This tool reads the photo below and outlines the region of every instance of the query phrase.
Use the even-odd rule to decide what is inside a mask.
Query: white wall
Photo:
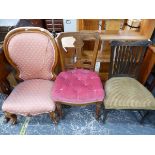
[[[76,25],[77,20],[75,19],[63,19],[64,28],[64,32],[73,32],[77,31],[77,26],[76,28],[77,24]]]
[[[19,19],[0,19],[0,26],[13,26],[17,24],[18,20]]]

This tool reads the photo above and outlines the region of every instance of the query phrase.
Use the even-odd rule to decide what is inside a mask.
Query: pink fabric
[[[87,70],[81,69],[77,69],[68,71],[64,72],[61,72],[57,77],[52,90],[52,97],[54,101],[67,102],[67,103],[78,104],[90,103],[94,102],[103,101],[104,96],[104,92],[103,87],[101,81],[99,77],[95,72]]]
[[[27,80],[17,85],[13,91],[5,101],[2,107],[2,110],[8,112],[15,114],[18,114],[26,116],[29,115],[35,115],[43,113],[47,113],[55,110],[55,104],[51,97],[51,91],[53,86],[53,82],[48,80],[45,80],[37,79],[35,80]]]
[[[33,79],[37,78],[44,79],[51,79],[52,77],[51,70],[54,63],[55,57],[55,52],[53,46],[53,45],[48,37],[40,33],[21,33],[12,37],[9,43],[8,48],[9,54],[14,63],[16,64],[20,72],[20,78],[24,80],[29,79]]]

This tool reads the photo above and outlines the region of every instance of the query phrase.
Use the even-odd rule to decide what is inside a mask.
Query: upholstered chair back
[[[54,38],[53,37],[48,31],[42,28],[25,27],[21,27],[13,30],[9,32],[5,39],[4,44],[4,48],[5,54],[9,62],[17,69],[18,75],[19,78],[24,80],[33,79],[51,79],[55,76],[53,72],[56,64],[57,58],[57,50]]]

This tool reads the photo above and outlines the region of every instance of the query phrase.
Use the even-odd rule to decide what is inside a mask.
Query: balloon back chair
[[[81,106],[85,105],[96,104],[96,118],[98,119],[99,117],[101,104],[103,103],[104,93],[103,87],[100,78],[96,72],[94,71],[96,62],[96,60],[100,38],[98,33],[71,32],[66,33],[64,32],[65,33],[60,33],[56,40],[57,40],[57,43],[59,50],[61,62],[62,71],[57,77],[53,88],[52,95],[53,98],[56,103],[56,105],[60,119],[62,116],[62,104],[74,106]]]
[[[139,73],[142,61],[147,47],[150,43],[150,41],[134,41],[129,42],[117,41],[112,41],[111,44],[111,60],[109,74],[109,80],[106,81],[105,86],[105,92],[106,96],[104,100],[105,114],[104,119],[104,123],[105,121],[107,116],[107,112],[109,112],[109,110],[116,109],[121,109],[136,110],[140,113],[142,117],[140,121],[142,123],[149,110],[155,110],[155,100],[153,96],[142,84],[138,82]]]
[[[16,69],[17,73],[17,78],[22,81],[14,88],[12,92],[4,102],[2,108],[5,114],[6,122],[10,121],[14,124],[17,123],[17,115],[32,116],[45,113],[49,113],[52,120],[56,123],[55,110],[55,104],[51,97],[51,90],[53,86],[53,81],[55,78],[54,70],[56,66],[57,60],[57,49],[55,41],[52,35],[46,30],[42,28],[36,27],[20,27],[13,30],[9,32],[5,38],[4,43],[4,49],[5,55],[10,64]]]

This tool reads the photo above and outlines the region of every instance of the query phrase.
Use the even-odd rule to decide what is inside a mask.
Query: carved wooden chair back
[[[109,74],[109,78],[114,77],[122,77],[126,76],[128,77],[132,77],[136,79],[138,78],[139,73],[142,61],[143,61],[144,55],[147,47],[150,43],[150,41],[146,41],[136,41],[132,42],[114,41],[111,42],[111,55],[110,62],[111,60]]]
[[[100,38],[99,34],[95,32],[96,33],[82,32],[63,32],[65,33],[60,33],[58,37],[56,39],[59,50],[61,62],[61,66],[63,71],[65,70],[77,68],[82,68],[92,70],[96,69],[95,68],[96,61],[98,50],[98,49]],[[91,48],[87,46],[90,43],[88,42],[93,42]]]

